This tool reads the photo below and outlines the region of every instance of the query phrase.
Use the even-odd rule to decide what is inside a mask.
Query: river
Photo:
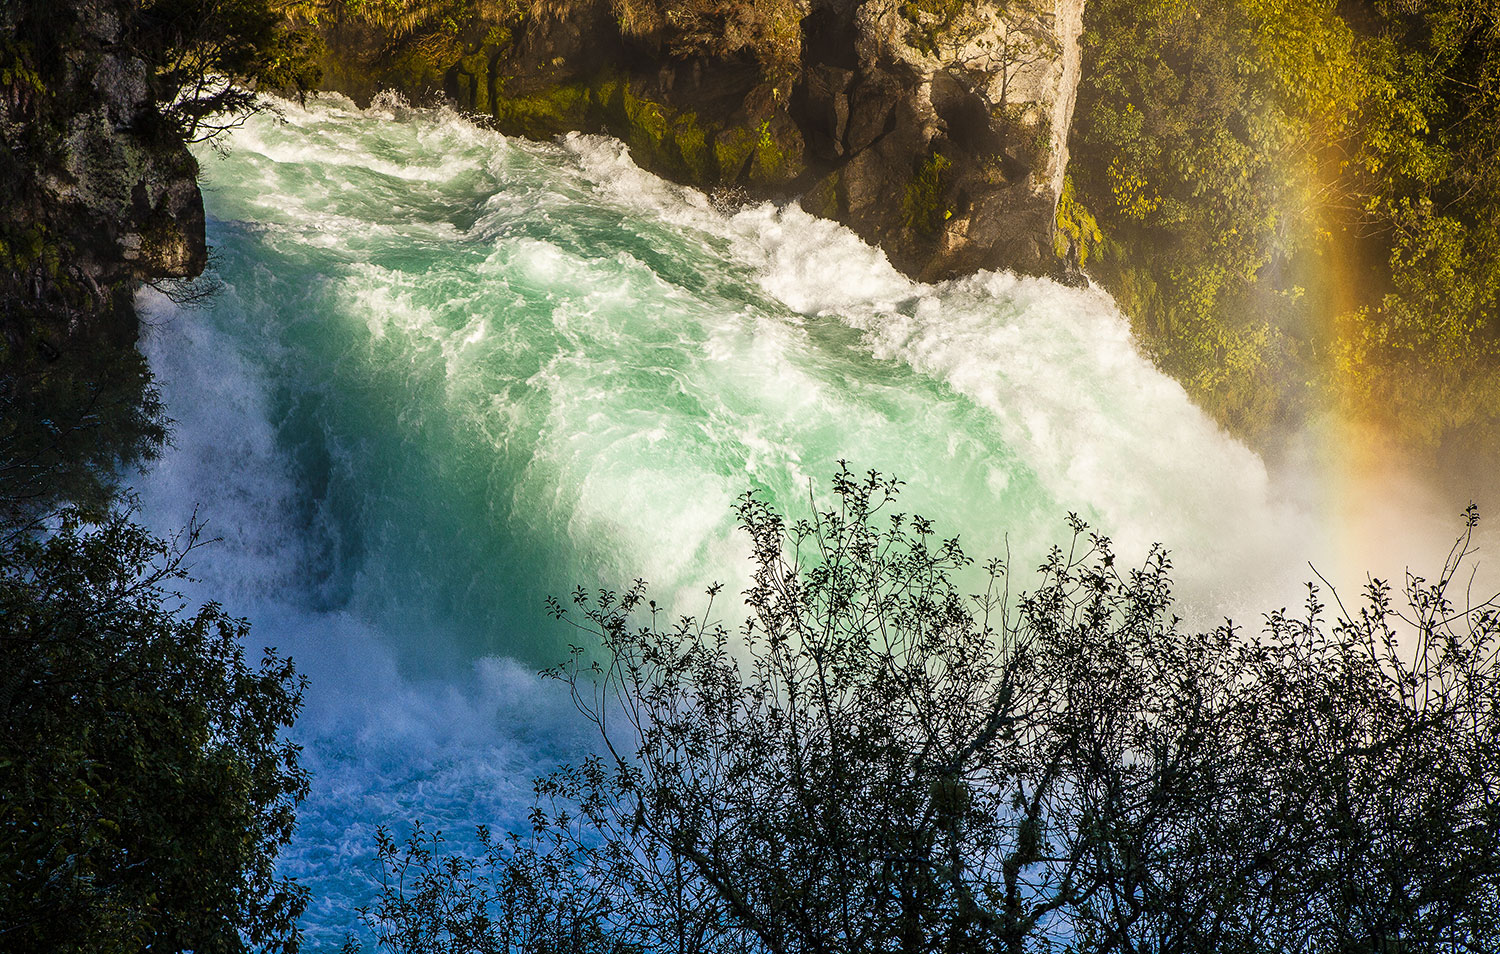
[[[1319,508],[1318,480],[1286,479],[1220,430],[1136,350],[1125,321],[1105,294],[997,272],[933,286],[912,283],[843,227],[769,204],[730,210],[638,170],[619,142],[589,135],[542,144],[503,138],[453,113],[379,99],[368,111],[329,96],[253,118],[226,140],[228,155],[201,154],[215,292],[205,305],[181,305],[145,292],[143,345],[175,422],[173,447],[136,482],[146,520],[168,532],[198,514],[221,541],[198,557],[196,599],[211,596],[254,621],[253,641],[291,653],[312,680],[298,734],[315,780],[283,867],[313,888],[307,947],[335,951],[373,889],[373,827],[420,818],[462,841],[473,823],[517,820],[534,774],[588,746],[566,700],[534,673],[562,657],[571,634],[542,612],[546,595],[646,578],[659,599],[689,609],[710,581],[743,582],[747,549],[730,508],[751,487],[796,515],[823,493],[839,459],[905,479],[904,506],[929,516],[979,556],[1006,552],[1023,569],[1064,536],[1070,510],[1112,537],[1127,562],[1158,540],[1172,548],[1185,616],[1210,621],[1297,601],[1309,559],[1335,559],[1336,530]]]

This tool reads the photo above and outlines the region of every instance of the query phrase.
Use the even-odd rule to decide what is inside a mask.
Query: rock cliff
[[[203,205],[196,183],[197,163],[162,113],[157,69],[140,56],[140,0],[57,0],[49,3],[0,3],[0,522],[12,526],[63,499],[85,507],[103,507],[118,469],[161,445],[165,423],[144,362],[133,348],[138,327],[132,299],[142,280],[196,276],[206,264]]]
[[[0,54],[0,220],[0,321],[8,356],[33,348],[56,349],[60,339],[84,330],[101,331],[126,342],[134,341],[135,323],[129,300],[142,280],[198,275],[206,261],[203,203],[196,184],[197,164],[180,138],[164,127],[154,84],[154,68],[135,52],[131,30],[140,5],[129,0],[77,0],[71,3],[6,5],[0,13],[0,33],[9,38]]]
[[[407,17],[327,24],[326,83],[361,100],[388,86],[418,98],[443,95],[463,108],[486,115],[505,133],[542,138],[573,130],[606,132],[625,140],[643,168],[723,197],[795,199],[810,211],[842,222],[881,247],[901,270],[928,281],[998,267],[1067,278],[1071,271],[1054,229],[1079,69],[1083,0],[745,0],[730,4],[699,0],[528,0],[470,3],[468,19],[447,35],[423,21],[415,4]]]

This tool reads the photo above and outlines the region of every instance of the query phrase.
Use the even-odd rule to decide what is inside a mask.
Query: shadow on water
[[[138,352],[115,341],[79,334],[66,341],[59,350],[13,358],[0,367],[0,520],[13,527],[66,502],[96,512],[103,511],[119,489],[119,474],[157,457],[167,436],[169,422],[147,362]]]

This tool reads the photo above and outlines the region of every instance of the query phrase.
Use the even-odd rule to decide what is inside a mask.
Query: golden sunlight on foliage
[[[1149,350],[1222,422],[1264,447],[1309,411],[1324,406],[1346,416],[1390,423],[1398,443],[1425,448],[1496,423],[1500,410],[1500,327],[1500,9],[1477,0],[1440,0],[1416,5],[1378,2],[1356,7],[1298,0],[1097,0],[1091,4],[1073,166],[1079,201],[1097,216],[1104,239],[1092,271],[1118,296]]]

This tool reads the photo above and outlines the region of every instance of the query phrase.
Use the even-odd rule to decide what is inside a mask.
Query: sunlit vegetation
[[[1097,218],[1105,238],[1089,269],[1118,297],[1156,360],[1234,431],[1263,443],[1314,409],[1331,405],[1346,415],[1387,425],[1405,442],[1426,446],[1490,427],[1500,413],[1500,12],[1485,0],[1314,2],[1279,0],[1092,0],[1088,7],[1084,76],[1073,138],[1077,196]]]
[[[365,25],[377,29],[383,37],[382,54],[388,57],[415,55],[442,65],[465,54],[476,29],[483,31],[482,23],[503,32],[488,39],[510,41],[504,25],[513,23],[531,7],[523,0],[294,0],[283,7],[289,22],[328,26],[341,23]]]
[[[661,54],[677,58],[750,56],[762,66],[780,96],[788,96],[801,64],[802,22],[808,11],[806,0],[747,0],[735,3],[694,0],[685,3],[656,0],[609,0],[608,7],[621,36],[649,55]],[[517,34],[517,28],[528,19],[585,18],[589,11],[563,0],[296,0],[285,7],[293,21],[330,24],[339,23],[366,25],[380,30],[384,40],[381,56],[394,61],[414,54],[442,70],[475,49],[505,48]]]

